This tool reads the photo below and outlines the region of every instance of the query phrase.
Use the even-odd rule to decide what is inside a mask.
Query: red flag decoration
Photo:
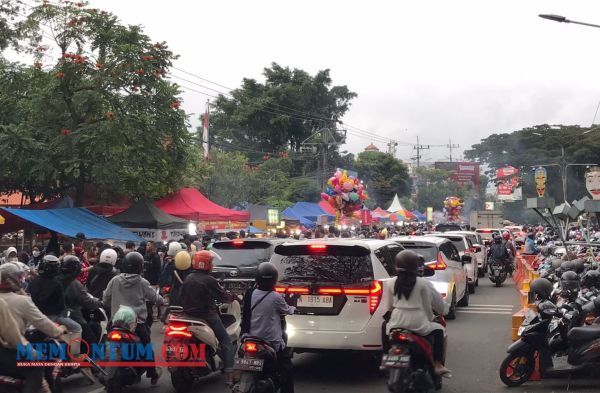
[[[372,215],[370,210],[366,208],[363,208],[361,212],[361,216],[362,226],[370,226],[372,223]]]

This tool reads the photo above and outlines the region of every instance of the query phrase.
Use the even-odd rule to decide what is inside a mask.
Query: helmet
[[[59,273],[60,267],[60,261],[56,256],[48,254],[50,255],[46,255],[38,265],[37,269],[40,275],[47,276],[53,276]]]
[[[176,256],[178,252],[182,250],[180,243],[176,242],[171,242],[169,245],[168,251],[167,254],[169,256]]]
[[[19,291],[23,286],[24,280],[25,282],[26,272],[19,265],[12,263],[6,263],[0,266],[0,289],[8,289],[14,292]]]
[[[61,273],[75,277],[81,273],[82,266],[80,261],[78,257],[69,255],[64,258],[60,267]]]
[[[123,273],[138,274],[142,274],[144,260],[142,255],[137,252],[133,251],[126,254],[123,261],[121,269],[122,274]]]
[[[600,272],[597,270],[590,270],[586,272],[586,274],[582,277],[581,282],[582,286],[586,287],[587,288],[595,287],[596,288],[600,288]]]
[[[179,251],[175,257],[175,265],[176,269],[181,270],[188,270],[191,266],[191,259],[190,254],[186,251]]]
[[[535,294],[538,298],[543,299],[549,299],[553,290],[553,285],[548,279],[544,278],[539,278],[535,280],[530,284],[530,292]]]
[[[195,270],[212,271],[212,265],[213,255],[210,251],[203,250],[196,253],[193,258],[192,267]]]
[[[99,263],[106,263],[115,266],[116,263],[118,258],[117,252],[113,249],[109,248],[101,252],[99,260]]]
[[[573,266],[573,270],[578,274],[583,273],[583,272],[585,269],[585,259],[578,259],[573,261],[572,262]]]
[[[417,274],[420,263],[419,255],[413,251],[409,250],[404,250],[397,254],[395,258],[396,270],[400,272],[406,272],[413,273]]]
[[[560,269],[561,267],[561,272],[573,271],[575,270],[575,266],[573,262],[571,261],[566,261],[562,263]]]
[[[495,237],[494,235],[494,243],[499,244],[501,244],[503,239],[502,238],[500,235],[496,235]]]
[[[258,267],[256,275],[256,282],[259,289],[269,291],[273,290],[278,279],[278,272],[276,268],[272,263],[268,262],[262,262]]]
[[[579,290],[579,278],[577,274],[573,271],[567,271],[562,274],[560,281],[560,286],[562,291],[566,291],[571,292]]]
[[[561,266],[563,262],[560,258],[553,258],[551,264],[552,262],[552,268],[553,270],[557,270],[557,269],[561,268]]]
[[[509,240],[510,239],[510,235],[508,231],[504,231],[502,235],[502,236],[505,240]]]
[[[186,250],[188,249],[186,244],[182,242],[180,244],[179,242],[181,249],[182,250],[188,251]]]

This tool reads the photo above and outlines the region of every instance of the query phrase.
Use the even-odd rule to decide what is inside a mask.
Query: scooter
[[[232,393],[251,393],[255,392],[268,393],[278,393],[280,389],[277,367],[277,354],[275,349],[267,342],[257,337],[249,336],[242,337],[240,348],[238,351],[238,356],[235,358],[234,369],[240,373],[239,381],[232,388]]]
[[[538,358],[541,378],[562,377],[595,369],[600,365],[600,325],[595,324],[581,327],[570,328],[575,320],[579,318],[579,314],[577,310],[568,311],[564,310],[560,311],[551,301],[545,301],[538,304],[538,314],[530,309],[519,330],[520,339],[511,345],[507,351],[509,355],[505,358],[500,367],[500,377],[503,383],[510,387],[519,386],[529,380],[536,366],[536,360]],[[588,314],[597,312],[600,308],[600,299],[596,299],[582,307],[583,313]],[[553,358],[558,355],[566,355],[569,365],[561,368],[554,368]]]
[[[106,393],[121,393],[123,387],[139,384],[146,369],[142,367],[134,367],[130,365],[124,366],[115,366],[107,367],[106,371],[106,375],[100,378],[100,382],[106,387]],[[126,345],[131,347],[141,342],[139,337],[130,328],[130,327],[119,321],[113,323],[107,334],[106,342],[107,348],[107,356],[111,361],[118,362],[124,358],[122,352]]]
[[[182,307],[169,306],[170,317],[166,329],[164,343],[166,347],[166,362],[179,364],[169,367],[172,384],[177,393],[189,392],[194,384],[204,377],[223,368],[223,362],[219,354],[219,344],[213,331],[205,321],[185,315]],[[235,348],[239,339],[241,331],[241,308],[239,302],[235,300],[231,303],[219,305],[222,321]],[[201,345],[205,344],[205,361],[203,366],[189,367],[181,366],[181,353],[177,353],[177,351],[190,345]]]
[[[496,260],[492,260],[491,264],[489,266],[490,271],[488,276],[490,280],[494,283],[496,287],[500,287],[503,284],[507,277],[507,270],[505,262]]]

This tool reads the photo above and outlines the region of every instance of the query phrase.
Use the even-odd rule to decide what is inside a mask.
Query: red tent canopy
[[[184,188],[176,193],[171,194],[160,200],[155,202],[156,206],[167,213],[176,216],[195,221],[250,221],[250,213],[245,211],[237,211],[223,207],[212,202],[196,189],[192,188]]]

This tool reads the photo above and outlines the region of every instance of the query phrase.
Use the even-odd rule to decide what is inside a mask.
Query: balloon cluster
[[[446,197],[444,201],[444,210],[448,221],[453,222],[460,221],[460,217],[464,203],[462,199],[458,197],[452,196],[450,197]]]
[[[368,199],[368,195],[362,182],[357,178],[353,176],[349,176],[346,170],[342,171],[338,168],[332,177],[329,179],[324,193],[320,196],[333,207],[337,212],[338,219],[341,214],[348,216],[352,216],[354,212],[362,209],[364,201]]]

